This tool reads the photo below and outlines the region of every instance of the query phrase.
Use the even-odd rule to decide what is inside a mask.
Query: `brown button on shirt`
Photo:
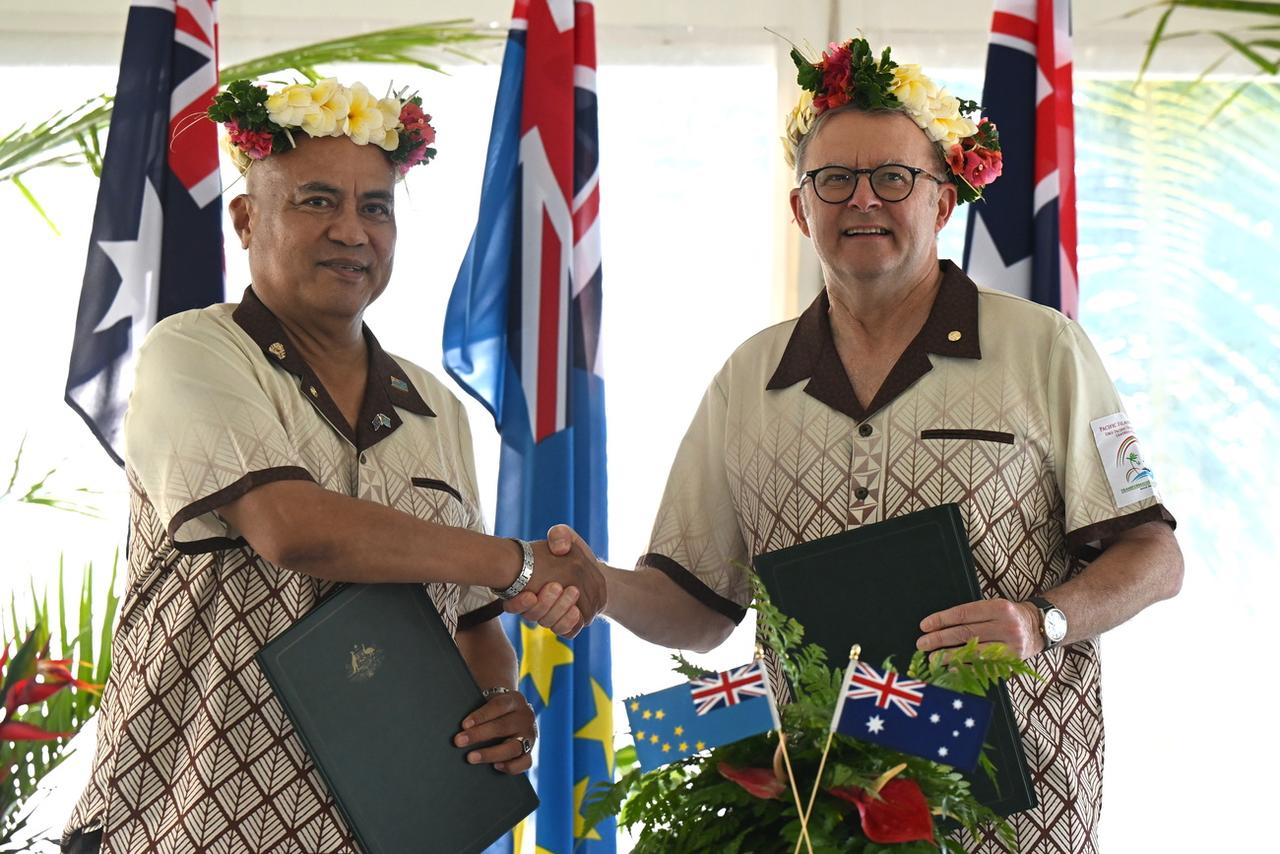
[[[354,431],[276,319],[249,289],[241,303],[183,313],[158,323],[142,347],[125,427],[127,470],[132,491],[128,583],[115,640],[113,671],[103,694],[92,775],[67,828],[103,827],[103,852],[190,851],[357,852],[355,842],[253,658],[258,649],[309,611],[332,585],[265,561],[216,511],[260,484],[286,479],[311,480],[330,490],[383,504],[428,521],[482,531],[470,434],[464,409],[456,398],[424,369],[386,354],[366,329],[370,366],[364,402]],[[430,583],[426,588],[449,629],[498,613],[490,590]]]
[[[825,292],[799,318],[764,330],[738,348],[712,382],[677,453],[643,564],[661,570],[703,603],[738,622],[752,598],[746,566],[753,556],[951,501],[961,506],[984,595],[1021,600],[1062,583],[1095,556],[1102,542],[1131,527],[1151,520],[1173,521],[1159,499],[1113,384],[1082,329],[1059,313],[1002,293],[978,288],[952,263],[943,261],[943,279],[929,317],[867,407],[860,406],[833,344]],[[1009,688],[1040,805],[1014,819],[1023,851],[1075,853],[1094,850],[1100,802],[1103,736],[1096,638],[1043,653],[1031,662],[1047,681],[1016,680]],[[994,839],[968,841],[969,851],[1003,851]]]

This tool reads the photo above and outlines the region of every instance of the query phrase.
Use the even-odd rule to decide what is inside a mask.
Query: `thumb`
[[[548,531],[547,540],[548,547],[552,553],[558,556],[563,556],[569,553],[572,548],[575,534],[570,526],[563,524],[553,525]]]

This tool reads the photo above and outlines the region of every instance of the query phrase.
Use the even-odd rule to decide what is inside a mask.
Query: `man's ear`
[[[230,203],[228,207],[233,226],[240,239],[242,248],[246,249],[250,246],[252,199],[248,194],[241,194],[234,198]]]
[[[802,188],[796,188],[791,190],[790,195],[790,202],[793,212],[793,216],[796,223],[805,237],[811,237],[810,231],[807,221],[807,213],[805,210],[802,197]]]

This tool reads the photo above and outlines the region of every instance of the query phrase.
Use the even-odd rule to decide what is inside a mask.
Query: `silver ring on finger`
[[[532,751],[533,745],[533,740],[530,738],[521,736],[517,736],[516,739],[519,743],[521,747],[522,755],[527,755]]]

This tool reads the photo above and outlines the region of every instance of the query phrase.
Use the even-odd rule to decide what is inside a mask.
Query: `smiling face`
[[[909,196],[900,202],[883,202],[873,192],[867,175],[860,175],[854,195],[844,204],[830,204],[818,198],[809,179],[791,194],[792,208],[801,231],[812,240],[828,285],[852,286],[869,283],[882,287],[906,287],[937,273],[937,234],[948,221],[956,203],[955,187],[948,182],[940,184],[921,174]],[[936,148],[910,118],[900,113],[872,113],[845,111],[825,118],[807,142],[799,168],[806,171],[834,165],[854,169],[869,169],[891,162],[923,169],[942,179]]]
[[[299,323],[346,321],[358,323],[363,310],[384,291],[392,271],[396,233],[394,206],[395,171],[383,152],[373,145],[358,146],[345,138],[310,138],[300,135],[299,147],[256,162],[247,174],[247,193],[233,200],[229,209],[243,247],[247,249],[255,292],[276,314]]]

